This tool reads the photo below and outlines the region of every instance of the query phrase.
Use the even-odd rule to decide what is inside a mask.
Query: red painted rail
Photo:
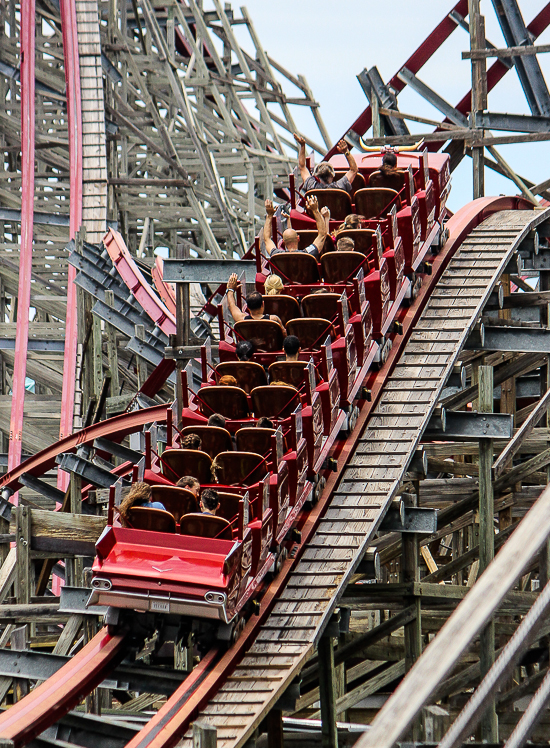
[[[98,686],[110,671],[119,664],[125,653],[125,639],[128,634],[127,630],[113,636],[108,633],[107,628],[103,628],[83,649],[46,681],[36,688],[26,697],[0,715],[0,741],[7,740],[12,741],[15,748],[25,745],[76,706],[87,695]]]
[[[28,340],[31,285],[33,238],[34,185],[35,119],[35,0],[28,0],[21,4],[21,165],[22,179],[21,234],[16,338],[13,376],[8,459],[8,471],[19,464],[21,458]],[[18,504],[17,493],[12,498],[13,503]]]
[[[80,82],[80,69],[78,47],[78,36],[75,0],[61,0],[60,5],[62,25],[63,46],[68,120],[70,179],[70,238],[73,239],[80,228],[82,220],[83,188],[82,117]],[[66,315],[63,378],[60,421],[60,440],[73,432],[75,375],[77,351],[77,311],[75,278],[77,270],[69,264],[67,284],[67,311]],[[70,478],[64,471],[59,471],[57,484],[60,490],[66,490]]]

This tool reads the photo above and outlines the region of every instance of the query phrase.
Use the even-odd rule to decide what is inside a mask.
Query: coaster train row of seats
[[[93,603],[143,611],[179,613],[194,619],[213,619],[228,627],[247,609],[268,571],[277,569],[292,543],[292,532],[307,501],[314,502],[322,490],[329,454],[343,424],[352,431],[370,366],[382,363],[391,343],[392,328],[407,292],[414,284],[414,267],[421,247],[432,234],[437,221],[442,222],[449,185],[448,156],[426,152],[399,156],[405,184],[401,192],[361,187],[350,195],[340,190],[315,190],[320,204],[331,208],[331,232],[354,210],[367,217],[366,228],[345,232],[355,240],[354,252],[332,251],[331,239],[319,262],[303,251],[282,253],[270,258],[261,252],[259,238],[246,257],[257,261],[256,289],[262,292],[268,274],[277,272],[284,281],[283,294],[264,297],[267,313],[279,315],[288,333],[298,337],[301,344],[300,361],[284,361],[282,327],[270,320],[245,320],[230,326],[225,299],[219,306],[219,363],[214,366],[209,340],[202,348],[202,384],[197,393],[191,387],[191,367],[182,372],[183,411],[170,416],[165,450],[160,455],[147,443],[140,477],[152,485],[152,501],[161,501],[167,511],[142,508],[137,528],[118,528],[112,518],[116,492],[112,491],[110,524],[98,543],[93,584]],[[197,478],[202,489],[213,486],[221,497],[217,517],[200,516],[195,496],[174,483],[186,474]],[[291,179],[291,222],[304,245],[310,244],[315,230]],[[236,345],[240,339],[253,340],[256,351],[251,361],[237,361]],[[358,172],[362,180],[380,166],[381,155],[364,157]],[[192,432],[202,439],[202,450],[181,449],[181,439]],[[225,429],[207,425],[214,412],[226,418]],[[228,374],[236,378],[237,386],[219,386],[219,378]],[[257,428],[257,419],[268,417],[275,428]],[[139,578],[126,557],[140,557]],[[330,160],[337,170],[343,166],[341,155]],[[242,305],[244,296],[241,288],[237,295]],[[274,240],[280,239],[274,221]],[[147,548],[146,562],[139,548]]]

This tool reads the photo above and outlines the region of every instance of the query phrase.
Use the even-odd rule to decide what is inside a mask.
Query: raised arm
[[[330,210],[327,205],[320,209],[322,210],[320,212],[324,219],[326,228],[327,234],[330,233]]]
[[[238,277],[234,272],[230,277],[227,284],[227,291],[228,309],[235,323],[244,319],[245,315],[241,309],[236,305],[236,290],[238,286]]]
[[[271,255],[272,251],[277,248],[272,238],[272,218],[275,212],[275,209],[271,200],[266,199],[265,202],[266,214],[264,226],[264,238],[265,248],[268,254]]]
[[[306,156],[305,147],[306,143],[305,138],[298,134],[299,133],[294,133],[295,140],[299,146],[298,160],[300,172],[303,182],[305,182],[311,175],[306,165]]]
[[[317,197],[313,196],[307,197],[306,207],[312,214],[316,222],[318,234],[313,243],[321,253],[324,246],[326,236],[328,232],[326,222],[324,217],[321,213],[319,209]]]
[[[345,175],[350,183],[352,183],[358,171],[358,167],[356,162],[354,158],[349,149],[349,147],[345,140],[340,140],[337,146],[338,151],[344,154],[348,162],[349,168]]]

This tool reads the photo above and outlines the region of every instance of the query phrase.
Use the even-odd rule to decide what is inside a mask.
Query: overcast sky
[[[342,136],[368,103],[356,78],[363,68],[377,66],[386,83],[395,74],[431,31],[456,4],[451,0],[387,0],[383,3],[366,0],[279,0],[269,3],[264,0],[247,0],[246,5],[262,45],[271,56],[294,74],[304,74],[320,106],[321,114],[332,140]],[[470,88],[470,64],[461,60],[461,52],[469,48],[469,37],[464,30],[458,28],[419,73],[419,77],[451,104],[456,105]],[[550,177],[550,143],[501,146],[499,151],[519,173],[537,183]],[[489,111],[530,113],[515,71],[511,69],[489,96]],[[471,161],[468,157],[454,173],[450,207],[455,210],[471,199]],[[441,115],[410,89],[406,88],[399,96],[400,111],[439,120]],[[505,44],[490,0],[481,0],[481,11],[486,17],[487,38],[499,47]],[[486,169],[486,194],[517,193],[515,185]],[[296,124],[320,143],[321,139],[308,109],[293,107]],[[527,25],[545,5],[544,0],[519,0]],[[539,60],[550,89],[550,54],[542,54]],[[412,132],[429,131],[429,126],[409,123]],[[550,44],[550,31],[546,30],[536,43]],[[241,35],[241,44],[249,50],[251,44]],[[235,16],[239,15],[239,3],[233,2]],[[292,85],[286,92],[294,95]]]

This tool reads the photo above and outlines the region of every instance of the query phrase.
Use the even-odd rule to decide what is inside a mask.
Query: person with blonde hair
[[[141,507],[165,510],[165,506],[160,502],[151,502],[152,493],[150,485],[144,482],[137,482],[132,485],[130,490],[119,506],[118,510],[121,522],[124,527],[131,527],[128,515],[131,508],[136,507]]]
[[[238,383],[235,377],[231,375],[224,375],[219,379],[218,384],[220,386],[229,386],[238,387]]]
[[[277,295],[282,292],[284,287],[282,279],[278,275],[274,274],[270,274],[266,279],[265,284],[265,295]]]
[[[338,227],[334,233],[335,237],[337,237],[339,233],[346,230],[355,229],[361,229],[361,222],[366,220],[364,216],[356,214],[349,214],[345,219],[343,223]]]

